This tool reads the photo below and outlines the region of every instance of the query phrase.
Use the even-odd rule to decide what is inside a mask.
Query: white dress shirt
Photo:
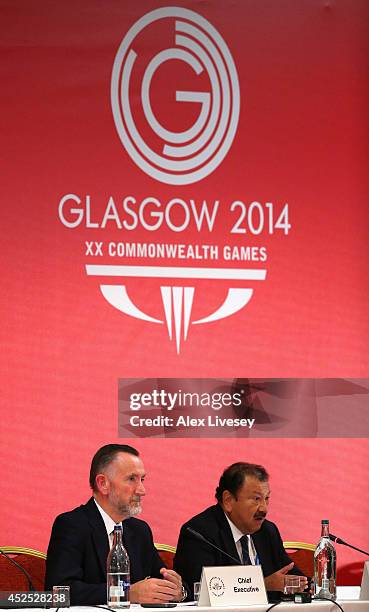
[[[122,527],[122,523],[121,522],[117,524],[104,510],[98,503],[95,498],[94,500],[96,505],[102,517],[107,533],[109,541],[110,548],[112,547],[113,541],[114,527],[118,525]]]
[[[241,541],[240,541],[244,534],[240,531],[237,527],[229,518],[225,513],[225,516],[227,520],[230,527],[235,544],[238,554],[240,558],[241,562],[243,562]],[[251,536],[247,533],[248,545],[248,549],[251,562],[254,565],[259,563],[255,547]]]

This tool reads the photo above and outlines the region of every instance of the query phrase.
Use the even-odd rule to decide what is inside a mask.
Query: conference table
[[[282,602],[272,609],[279,612],[336,612],[340,610],[334,603],[327,601],[314,601],[307,604],[297,604],[290,602]],[[265,612],[273,604],[230,607],[205,607],[186,604],[181,604],[173,608],[173,612],[189,612],[189,610],[196,610],[196,612]],[[336,600],[345,612],[369,612],[369,600]],[[80,606],[73,606],[70,608],[59,608],[59,612],[95,612],[98,607]],[[132,604],[129,609],[135,612],[148,612],[149,610],[153,612],[164,612],[165,608],[143,608],[138,604]],[[40,608],[26,608],[17,610],[28,612],[40,612]],[[100,610],[107,610],[102,605]],[[51,612],[56,608],[50,608]]]

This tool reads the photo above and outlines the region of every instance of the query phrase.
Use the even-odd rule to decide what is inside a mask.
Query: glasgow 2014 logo
[[[114,62],[111,84],[111,101],[115,125],[122,143],[132,159],[146,174],[159,181],[173,185],[186,185],[201,180],[215,170],[223,160],[233,141],[238,123],[240,104],[239,85],[235,65],[227,45],[216,29],[204,18],[193,11],[177,7],[165,7],[148,12],[133,25],[122,40]],[[174,131],[162,124],[155,114],[151,101],[151,88],[158,69],[172,60],[183,61],[195,77],[207,73],[210,91],[187,91],[177,90],[175,94],[176,103],[197,103],[200,108],[196,119],[190,127],[181,132]],[[140,120],[141,132],[134,117],[131,100],[131,83],[139,55],[135,50],[135,41],[152,25],[169,18],[175,21],[175,46],[159,51],[139,74],[141,115]],[[148,128],[154,138],[156,148],[147,140]]]
[[[205,18],[190,10],[177,7],[164,7],[149,12],[135,22],[123,38],[114,61],[111,82],[111,105],[116,128],[122,143],[135,164],[154,180],[171,185],[188,185],[203,179],[213,172],[224,159],[232,144],[237,128],[240,109],[240,95],[237,71],[231,54],[221,35]],[[86,270],[87,276],[106,277],[100,285],[101,293],[110,305],[126,315],[151,323],[166,325],[170,339],[175,341],[178,355],[182,341],[187,339],[190,325],[210,323],[231,316],[246,306],[253,295],[254,288],[234,284],[264,281],[267,273],[265,266],[244,268],[141,265],[98,265],[87,263]],[[130,196],[123,201],[123,209],[135,222],[121,221],[114,200],[110,198],[101,225],[102,230],[110,222],[129,231],[142,227],[148,231],[159,231],[163,221],[177,236],[187,230],[192,214],[199,235],[205,225],[211,233],[217,220],[219,201],[215,200],[211,211],[205,200],[200,208],[191,198],[191,206],[181,198],[171,197],[163,214],[161,202],[151,196],[144,198],[140,204]],[[260,235],[267,226],[269,234],[283,227],[284,209],[276,221],[273,203],[252,202],[248,207],[238,199],[228,205],[229,215],[236,215],[229,233],[233,235]],[[131,300],[127,285],[132,278],[159,279],[164,317],[158,318],[140,308]],[[224,301],[210,313],[200,318],[192,319],[192,308],[196,289],[202,280],[228,281],[229,285]],[[267,262],[266,247],[251,246],[250,239],[244,249],[248,252],[247,257],[230,257],[223,252],[223,261],[238,260],[254,262]],[[147,224],[146,209],[153,206],[157,224]],[[115,256],[103,249],[103,243],[96,243],[95,256]],[[210,245],[217,253],[212,259],[221,259],[221,246]],[[177,212],[185,218],[176,226],[174,219]],[[90,248],[93,243],[87,243],[86,255],[94,255]],[[72,228],[81,221],[77,222],[62,221]],[[65,198],[80,202],[79,198],[70,194]],[[141,248],[157,245],[154,239],[149,245],[143,243]],[[170,249],[185,245],[165,244]],[[86,203],[86,222],[90,215]],[[64,197],[59,205],[63,212]],[[188,255],[179,259],[193,259]],[[165,258],[178,259],[171,255]],[[227,207],[223,205],[223,216]]]

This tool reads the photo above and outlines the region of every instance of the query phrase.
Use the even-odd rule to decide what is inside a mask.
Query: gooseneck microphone
[[[369,556],[369,552],[365,551],[350,544],[339,538],[333,534],[330,533],[329,536],[330,540],[334,541],[335,543],[343,545],[348,547],[359,552],[368,556]]]
[[[231,559],[234,563],[238,565],[242,565],[242,564],[241,560],[234,557],[228,553],[217,546],[212,542],[206,538],[200,533],[190,527],[187,527],[186,530],[193,535],[198,539],[204,542],[221,553],[225,556]]]
[[[34,591],[36,590],[34,586],[30,575],[25,568],[21,566],[18,562],[13,559],[6,553],[2,550],[0,548],[0,554],[7,558],[9,562],[16,566],[25,576],[27,578],[29,591],[35,592]]]

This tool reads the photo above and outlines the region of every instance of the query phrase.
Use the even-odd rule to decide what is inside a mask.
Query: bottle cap
[[[329,520],[325,519],[324,518],[321,522],[323,523],[321,524],[329,524]]]

